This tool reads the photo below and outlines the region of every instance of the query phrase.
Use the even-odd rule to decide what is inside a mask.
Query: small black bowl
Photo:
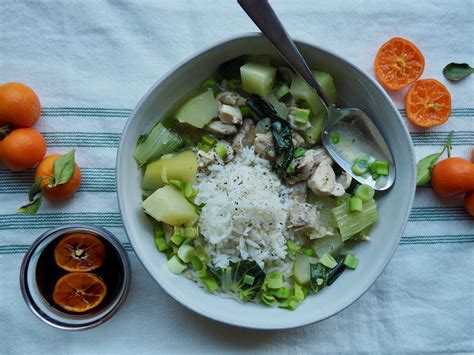
[[[103,228],[92,225],[82,224],[72,224],[54,228],[44,233],[33,243],[23,259],[20,272],[20,285],[23,298],[32,312],[44,322],[54,327],[65,330],[83,330],[95,327],[109,320],[118,310],[124,302],[128,294],[131,280],[131,269],[127,253],[122,246],[110,232]],[[74,313],[65,310],[55,303],[52,296],[56,281],[68,272],[56,265],[54,257],[54,250],[59,241],[66,235],[78,232],[88,233],[95,235],[105,244],[106,257],[102,266],[92,272],[101,278],[107,286],[107,293],[105,298],[97,307],[82,313]]]

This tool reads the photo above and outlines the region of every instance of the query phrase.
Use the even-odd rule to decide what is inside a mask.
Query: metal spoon
[[[396,171],[394,161],[390,150],[384,138],[371,119],[362,111],[356,108],[335,108],[320,87],[295,44],[289,36],[267,0],[237,0],[239,4],[262,32],[270,41],[294,70],[314,91],[328,112],[322,135],[322,143],[333,159],[348,173],[360,183],[367,184],[378,190],[385,190],[391,187],[395,181]],[[355,157],[362,152],[380,161],[385,161],[390,164],[388,177],[382,176],[376,180],[369,174],[360,176],[353,173],[352,168]],[[333,143],[331,137],[336,134],[340,137],[338,143]]]

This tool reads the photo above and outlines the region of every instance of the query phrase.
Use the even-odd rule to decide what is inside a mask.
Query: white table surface
[[[37,218],[15,216],[15,209],[25,200],[32,173],[13,174],[0,167],[0,353],[52,354],[241,353],[375,352],[474,351],[474,272],[474,221],[462,210],[460,198],[438,199],[428,187],[418,189],[412,213],[400,246],[388,267],[368,292],[350,307],[327,321],[297,329],[273,332],[241,329],[210,321],[189,311],[167,296],[145,271],[131,250],[122,227],[115,195],[114,169],[116,149],[126,118],[145,91],[171,67],[197,50],[231,35],[257,30],[234,1],[14,1],[0,0],[0,82],[18,81],[28,84],[37,91],[44,107],[43,116],[37,126],[46,136],[50,152],[65,152],[74,147],[85,177],[81,190],[70,203],[58,205],[46,204]],[[453,115],[447,124],[425,132],[410,125],[417,158],[437,151],[450,130],[455,129],[454,154],[468,158],[474,142],[473,77],[457,84],[446,83],[440,71],[450,61],[474,63],[473,27],[474,1],[276,1],[272,3],[292,36],[333,50],[372,74],[372,62],[378,47],[391,37],[402,36],[417,44],[427,59],[423,78],[433,77],[445,82],[453,97]],[[129,251],[133,272],[133,281],[129,297],[121,311],[110,321],[96,329],[77,333],[56,330],[44,324],[29,311],[21,297],[18,281],[19,268],[24,253],[33,240],[48,228],[64,222],[92,221],[108,228],[119,237]],[[399,108],[403,108],[403,92],[392,95]]]

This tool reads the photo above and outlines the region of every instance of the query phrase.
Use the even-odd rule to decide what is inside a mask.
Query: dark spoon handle
[[[290,65],[303,79],[310,86],[314,89],[323,102],[327,109],[333,108],[329,100],[320,87],[295,44],[288,34],[277,16],[267,0],[237,0],[239,4],[261,31],[270,41],[283,57]]]

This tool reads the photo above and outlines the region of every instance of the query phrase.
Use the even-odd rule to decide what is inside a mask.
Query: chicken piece
[[[297,106],[290,106],[289,109],[287,120],[295,131],[300,131],[304,132],[305,131],[309,128],[311,127],[311,123],[308,121],[307,123],[303,124],[296,123],[295,118]]]
[[[323,238],[327,236],[334,236],[334,232],[325,227],[321,225],[317,225],[309,236],[310,241],[311,240],[316,239]]]
[[[331,190],[331,195],[338,197],[343,196],[345,194],[345,190],[342,184],[336,182],[332,191]]]
[[[214,133],[221,135],[232,135],[237,133],[237,129],[236,126],[229,124],[222,123],[221,121],[214,121],[205,126],[205,130]]]
[[[254,143],[255,137],[255,131],[256,127],[252,119],[243,119],[243,123],[238,132],[235,136],[232,143],[233,150],[237,153],[241,153],[244,147],[250,147]]]
[[[305,145],[305,140],[299,133],[295,132],[293,132],[292,135],[292,139],[294,147],[301,147]]]
[[[315,228],[317,225],[317,213],[316,209],[313,205],[306,203],[302,203],[295,201],[290,208],[288,217],[287,222],[287,227],[292,228],[299,231],[304,229]]]
[[[326,196],[330,195],[333,191],[336,183],[335,173],[331,165],[333,160],[329,159],[324,159],[318,166],[308,181],[308,186],[316,195],[321,196]]]
[[[350,187],[352,180],[352,176],[346,172],[344,172],[336,178],[336,183],[337,183],[341,184],[344,189],[346,190]]]
[[[219,107],[219,120],[225,124],[239,124],[239,126],[242,122],[242,114],[239,108],[238,107],[225,104],[220,104]]]
[[[196,154],[197,160],[197,164],[199,168],[203,168],[218,160],[217,159],[219,158],[217,154],[212,150],[208,152],[206,152],[202,150],[198,150]]]
[[[219,93],[216,98],[217,101],[227,105],[234,106],[244,106],[246,103],[246,99],[238,93],[230,91],[225,91],[220,93]]]
[[[263,157],[265,159],[270,160],[274,160],[276,156],[273,141],[273,137],[271,132],[265,133],[256,133],[255,138],[253,145],[256,153]]]
[[[313,149],[307,150],[301,159],[296,167],[295,171],[297,175],[300,175],[300,180],[307,180],[317,167],[323,160],[330,159],[329,155],[327,153],[324,148]]]
[[[291,83],[293,79],[294,73],[292,69],[288,67],[284,66],[281,66],[277,68],[278,73],[281,77],[285,83],[290,84],[292,84]]]
[[[289,196],[292,199],[298,202],[306,202],[307,190],[307,185],[306,181],[302,181],[297,183],[292,187],[292,191]]]

